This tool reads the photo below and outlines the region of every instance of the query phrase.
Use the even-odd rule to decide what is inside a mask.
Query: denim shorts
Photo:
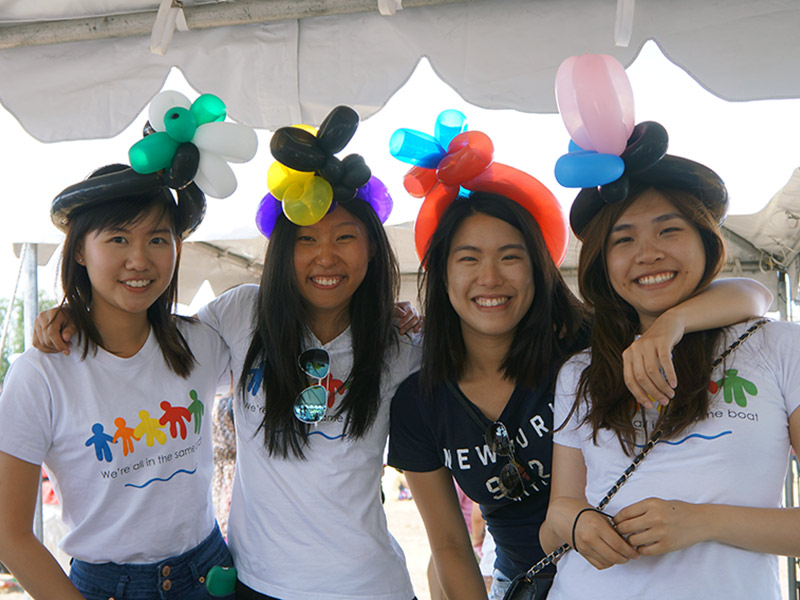
[[[214,566],[233,566],[232,558],[223,538],[217,525],[213,532],[196,547],[180,555],[155,563],[144,564],[88,563],[73,559],[69,576],[71,581],[87,600],[192,600],[231,599],[235,596],[210,596],[205,587],[206,574]]]

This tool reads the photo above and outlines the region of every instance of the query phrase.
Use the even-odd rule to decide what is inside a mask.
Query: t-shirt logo
[[[94,423],[91,427],[92,434],[85,442],[85,447],[93,447],[97,460],[112,462],[113,456],[111,445],[121,440],[123,456],[127,456],[135,451],[135,442],[144,441],[146,446],[152,447],[157,443],[163,446],[167,440],[167,434],[163,431],[169,424],[169,436],[174,439],[186,439],[187,433],[186,423],[193,421],[195,435],[200,433],[205,406],[194,389],[188,392],[191,402],[188,407],[174,406],[165,400],[159,404],[163,412],[159,419],[151,416],[148,410],[139,410],[138,415],[140,422],[134,427],[129,427],[124,417],[115,417],[114,422],[116,430],[113,436],[106,433],[102,423]]]
[[[742,408],[747,407],[747,394],[755,397],[758,393],[757,386],[752,382],[738,375],[738,369],[729,369],[724,372],[724,376],[719,380],[709,382],[709,391],[713,394],[717,393],[722,387],[724,401],[729,404],[735,403]]]

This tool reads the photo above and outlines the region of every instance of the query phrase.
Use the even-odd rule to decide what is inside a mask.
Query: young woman
[[[74,317],[81,351],[68,356],[29,350],[15,361],[6,379],[0,402],[0,556],[32,598],[89,599],[161,597],[164,592],[180,600],[208,599],[204,579],[210,567],[233,564],[216,524],[210,495],[212,470],[210,419],[204,417],[204,406],[211,407],[219,378],[227,373],[229,357],[223,341],[208,326],[172,315],[177,292],[177,266],[182,239],[202,220],[204,197],[194,184],[179,193],[178,205],[158,175],[139,175],[121,164],[98,170],[89,180],[65,189],[53,203],[54,223],[66,231],[61,268],[65,302]],[[69,531],[60,545],[73,558],[69,578],[33,533],[32,525],[40,472],[43,462],[54,483]]]
[[[294,169],[307,168],[306,159],[325,167],[325,183],[311,173],[313,165],[301,173],[287,169],[288,184],[334,189],[334,203],[309,217],[306,203],[266,196],[259,211],[259,227],[270,239],[260,286],[240,286],[220,296],[200,311],[198,317],[218,331],[230,349],[232,368],[238,382],[233,412],[236,425],[237,463],[228,527],[228,539],[238,572],[237,598],[297,600],[411,600],[414,594],[401,549],[389,533],[380,499],[380,479],[388,430],[389,402],[398,384],[418,367],[420,352],[408,336],[399,335],[393,324],[393,308],[399,280],[397,264],[382,225],[391,210],[391,200],[385,187],[354,154],[340,162],[331,153],[347,144],[359,119],[353,111],[340,106],[323,122],[316,136],[296,127],[276,131],[270,147]],[[44,337],[54,345],[62,344],[57,329]],[[289,213],[303,225],[289,221]]]
[[[789,451],[800,443],[800,373],[795,356],[800,339],[800,328],[788,323],[755,324],[751,321],[688,335],[673,350],[678,383],[675,396],[662,410],[637,410],[625,387],[619,357],[621,350],[639,334],[645,335],[662,314],[705,291],[724,263],[724,246],[719,227],[727,208],[727,193],[716,174],[697,163],[669,155],[631,179],[629,191],[618,204],[596,204],[597,190],[582,190],[572,209],[574,231],[583,241],[579,268],[580,290],[596,314],[590,349],[567,362],[558,376],[554,421],[564,427],[555,433],[551,500],[541,538],[546,551],[566,541],[573,549],[561,559],[550,599],[575,598],[781,598],[776,554],[800,554],[800,511],[780,508]],[[655,431],[661,431],[661,438],[603,510],[609,517],[593,509]]]
[[[546,512],[551,476],[553,382],[559,365],[572,352],[588,344],[590,324],[587,312],[567,287],[556,266],[563,255],[565,236],[559,244],[552,241],[567,229],[555,198],[529,175],[493,162],[482,176],[460,184],[471,189],[468,197],[451,197],[426,246],[421,288],[426,324],[422,368],[400,386],[392,404],[389,463],[403,470],[426,527],[439,578],[448,597],[466,599],[487,597],[454,491],[452,477],[469,497],[480,504],[497,552],[491,598],[501,599],[512,578],[545,556],[537,538]],[[767,308],[768,295],[751,300],[748,290],[759,285],[727,282],[667,314],[649,339],[630,351],[634,366],[654,359],[657,374],[661,360],[653,350],[667,345],[665,367],[669,368],[669,340],[706,324],[708,306],[716,307],[713,319],[733,320]],[[640,381],[651,394],[660,394],[649,365]],[[552,568],[542,574],[539,598],[544,596],[552,577]],[[450,148],[469,146],[473,141],[455,139]]]

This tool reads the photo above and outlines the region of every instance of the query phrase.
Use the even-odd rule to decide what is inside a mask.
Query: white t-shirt
[[[390,352],[382,379],[379,415],[366,436],[357,440],[343,439],[344,417],[328,418],[312,428],[304,460],[267,455],[260,426],[263,416],[263,394],[258,376],[248,382],[253,384],[244,402],[237,394],[234,412],[237,443],[237,463],[229,522],[229,543],[241,581],[256,591],[285,600],[410,600],[414,595],[401,548],[389,533],[380,498],[382,457],[388,433],[390,401],[398,384],[419,366],[419,346],[403,336],[397,350]],[[200,311],[199,317],[219,331],[230,347],[234,377],[238,380],[254,328],[258,286],[245,285],[225,293]],[[324,346],[310,334],[310,347],[324,347],[330,356],[333,379],[346,382],[353,363],[350,329]],[[343,396],[338,392],[327,415],[336,415]]]
[[[90,563],[153,563],[182,553],[201,543],[215,527],[210,483],[212,476],[211,410],[219,378],[227,374],[229,358],[226,346],[213,330],[201,323],[178,325],[198,362],[186,380],[168,368],[152,330],[143,347],[131,358],[121,358],[99,348],[82,360],[82,348],[76,343],[70,355],[46,354],[30,348],[11,365],[0,401],[0,450],[32,464],[44,463],[62,507],[62,518],[70,530],[59,545],[68,555]]]
[[[715,370],[708,389],[712,392],[708,417],[674,439],[659,442],[604,510],[612,515],[638,501],[651,497],[696,502],[770,508],[780,507],[790,448],[788,418],[800,403],[800,362],[795,354],[800,346],[800,326],[783,322],[766,323]],[[781,598],[778,556],[754,552],[715,542],[706,542],[660,556],[644,557],[599,572],[576,552],[568,552],[558,564],[558,572],[548,600],[560,600],[577,598],[703,600],[742,598],[764,600]],[[585,411],[579,411],[563,430],[555,432],[555,443],[582,450],[587,469],[586,499],[595,506],[633,460],[623,453],[615,435],[607,430],[600,430],[597,446],[591,442],[591,428],[578,425]],[[556,388],[555,424],[563,423],[573,402],[577,380],[590,359],[588,351],[571,359],[560,371]],[[747,324],[729,327],[720,352],[746,329]],[[647,411],[653,421],[657,412]]]

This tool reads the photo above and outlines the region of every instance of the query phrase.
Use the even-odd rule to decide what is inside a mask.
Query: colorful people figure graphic
[[[158,422],[162,425],[169,423],[170,427],[169,431],[172,438],[176,438],[178,434],[178,427],[180,430],[180,435],[181,439],[186,439],[187,434],[187,430],[184,418],[187,423],[191,418],[191,414],[188,409],[180,406],[172,406],[168,401],[161,401],[160,406],[165,412]],[[197,433],[197,428],[195,428],[195,433]]]
[[[156,440],[162,446],[166,441],[166,434],[162,431],[163,427],[160,423],[158,419],[151,418],[149,412],[145,410],[139,411],[140,424],[134,429],[134,435],[139,439],[144,438],[147,446],[153,446]]]
[[[199,399],[196,391],[192,389],[189,394],[192,399],[192,401],[187,410],[192,416],[194,421],[194,431],[196,434],[200,433],[202,420],[204,412],[204,404]]]
[[[117,440],[122,439],[123,456],[126,456],[134,451],[133,441],[140,439],[135,436],[135,432],[133,428],[127,427],[126,420],[121,417],[117,417],[113,423],[117,426],[117,430],[114,435],[113,439],[113,443],[117,443]]]
[[[94,445],[98,462],[105,460],[111,463],[112,457],[111,449],[108,442],[115,443],[115,440],[110,436],[104,432],[103,424],[99,423],[95,423],[92,427],[94,435],[87,439],[85,443],[87,447]]]
[[[724,401],[729,404],[734,402],[742,408],[747,407],[747,394],[754,396],[758,394],[757,386],[752,382],[738,375],[738,369],[730,369],[725,371],[724,377],[715,382],[717,388],[723,387],[724,391]]]

